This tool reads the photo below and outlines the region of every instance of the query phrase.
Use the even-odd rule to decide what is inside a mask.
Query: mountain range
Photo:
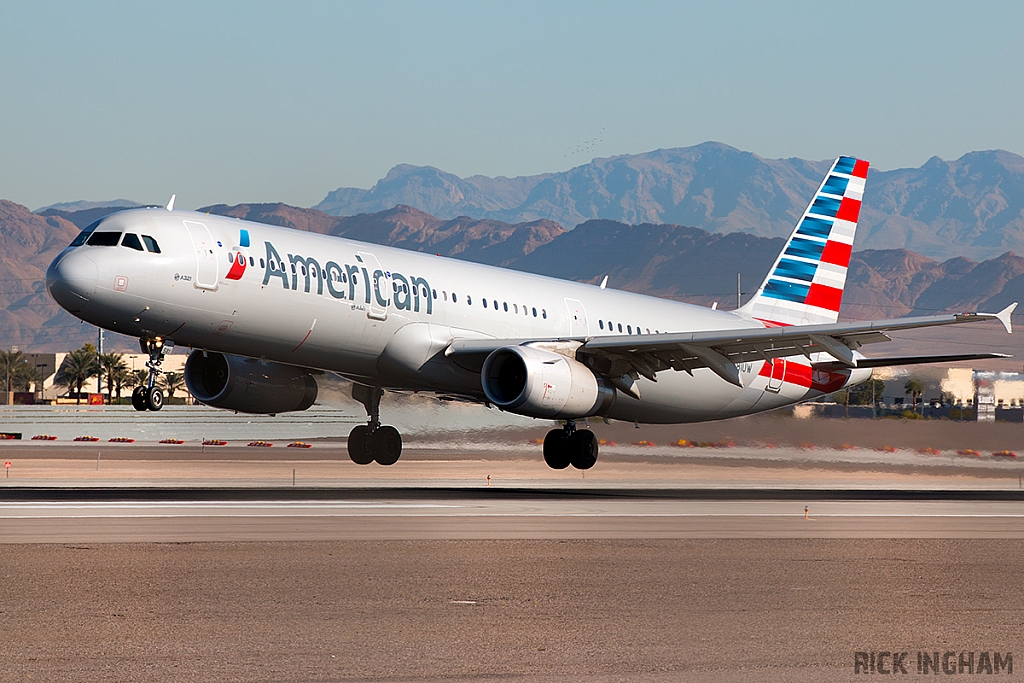
[[[398,165],[370,189],[339,188],[314,207],[332,215],[376,213],[404,203],[443,219],[464,216],[514,223],[551,219],[570,229],[589,219],[608,219],[632,224],[659,223],[688,225],[717,233],[744,232],[763,237],[787,237],[817,188],[831,162],[796,159],[766,159],[721,143],[709,142],[700,145],[598,159],[563,172],[511,178],[478,176],[463,178],[429,166]],[[1001,150],[971,152],[952,162],[933,157],[920,167],[885,171],[870,170],[862,213],[857,246],[869,249],[911,249],[936,260],[964,256],[978,260],[991,258],[1010,250],[1024,253],[1024,157]]]
[[[735,306],[738,274],[745,294],[760,283],[830,162],[793,159],[770,160],[714,142],[694,147],[603,159],[562,173],[515,178],[457,177],[429,167],[399,166],[368,191],[341,187],[314,209],[275,204],[212,205],[203,211],[597,284],[607,274],[610,286],[705,305]],[[974,152],[950,163],[934,158],[919,168],[871,172],[855,251],[852,257],[842,313],[844,319],[884,318],[949,310],[997,310],[1011,301],[1024,300],[1024,260],[1011,252],[1024,249],[1024,158],[1005,152]],[[72,318],[49,299],[42,281],[47,265],[84,225],[135,202],[71,202],[33,211],[0,199],[0,347],[62,351],[95,338],[95,329]],[[133,349],[136,342],[120,337],[114,344]]]
[[[588,220],[570,232],[545,220],[515,224],[464,218],[442,220],[408,206],[350,217],[336,217],[314,210],[279,203],[205,206],[204,211],[320,233],[340,236],[596,284],[607,274],[610,286],[705,305],[717,302],[723,309],[735,306],[737,272],[746,295],[762,281],[784,240],[741,233],[716,233],[681,225],[644,223],[636,225],[607,220]],[[962,257],[939,262],[908,250],[862,250],[853,253],[842,313],[843,319],[889,318],[912,313],[928,314],[945,310],[996,310],[1013,300],[1024,300],[1024,259],[1011,253],[979,262]],[[95,220],[94,208],[59,216],[42,216],[12,202],[0,201],[0,265],[5,275],[0,280],[0,347],[14,345],[35,350],[62,350],[95,339],[95,330],[60,310],[47,296],[43,281],[46,266],[86,223]],[[134,341],[121,337],[114,345],[134,349]]]

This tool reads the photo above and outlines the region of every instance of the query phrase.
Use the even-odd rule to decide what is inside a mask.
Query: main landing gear
[[[568,420],[563,428],[550,431],[545,437],[543,445],[543,454],[546,463],[553,469],[565,469],[571,464],[574,468],[582,470],[590,469],[596,463],[598,455],[598,441],[594,433],[590,429],[577,430],[574,421]]]
[[[350,433],[348,440],[348,451],[353,462],[363,465],[376,461],[380,465],[392,465],[400,458],[402,447],[401,435],[396,428],[380,424],[379,415],[380,400],[384,393],[379,387],[371,387],[359,384],[353,384],[352,393],[354,398],[365,406],[368,416],[368,424],[356,426]]]
[[[163,391],[156,385],[164,355],[173,348],[173,342],[157,339],[140,339],[141,350],[149,355],[149,360],[146,365],[149,370],[149,376],[146,385],[135,387],[132,394],[132,405],[138,411],[152,410],[157,411],[163,407],[164,401]]]

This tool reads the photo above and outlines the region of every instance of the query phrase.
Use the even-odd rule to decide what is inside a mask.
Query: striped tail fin
[[[837,321],[869,166],[869,162],[849,157],[839,157],[834,164],[754,297],[738,311],[772,326],[833,323]]]

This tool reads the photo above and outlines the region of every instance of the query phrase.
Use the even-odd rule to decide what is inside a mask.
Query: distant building
[[[36,379],[30,384],[30,390],[36,400],[45,401],[57,400],[68,393],[68,388],[55,384],[56,374],[68,353],[25,353],[26,360],[33,369]],[[167,372],[183,372],[184,365],[188,357],[187,353],[165,355],[161,370]],[[145,370],[149,357],[145,354],[124,354],[123,357],[126,364],[131,371]],[[88,382],[83,391],[93,391],[96,387],[96,378]],[[135,385],[133,383],[122,391],[129,396]],[[104,394],[108,391],[104,383]]]

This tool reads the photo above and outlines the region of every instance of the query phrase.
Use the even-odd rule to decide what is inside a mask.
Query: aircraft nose
[[[59,256],[51,263],[46,272],[46,287],[52,298],[65,308],[77,308],[82,301],[88,301],[95,291],[98,278],[98,266],[94,259],[79,249],[74,249]]]

